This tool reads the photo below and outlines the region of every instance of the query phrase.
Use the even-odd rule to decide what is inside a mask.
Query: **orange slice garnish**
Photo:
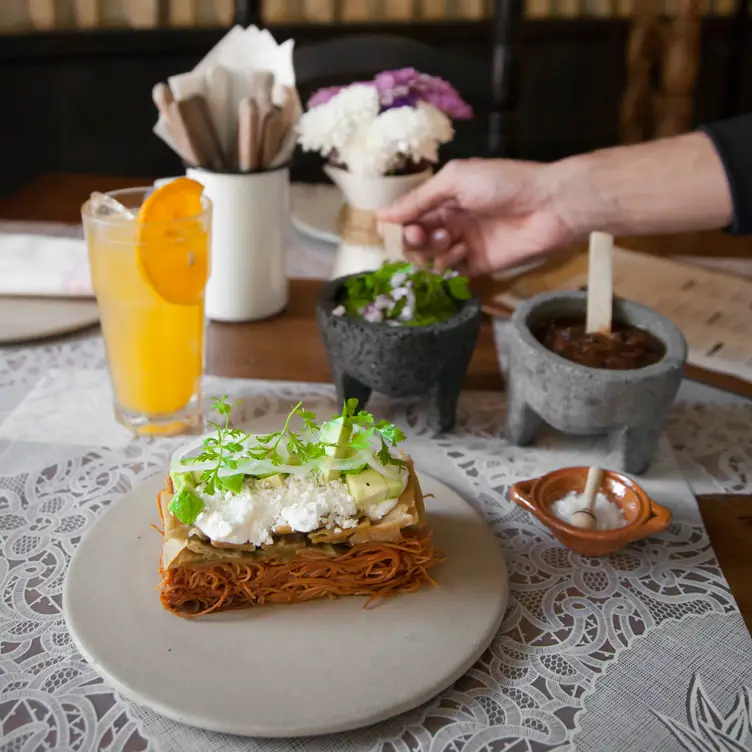
[[[143,277],[159,296],[169,303],[186,305],[199,303],[207,281],[209,268],[208,249],[208,232],[203,219],[199,217],[203,210],[201,198],[204,188],[200,183],[184,176],[162,186],[149,195],[141,206],[137,219],[139,223],[137,249],[139,265]]]

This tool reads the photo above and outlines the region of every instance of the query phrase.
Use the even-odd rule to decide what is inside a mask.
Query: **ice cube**
[[[121,203],[111,196],[98,192],[92,192],[90,196],[90,203],[95,215],[102,216],[111,216],[116,215],[120,218],[125,219],[135,219],[135,214]]]

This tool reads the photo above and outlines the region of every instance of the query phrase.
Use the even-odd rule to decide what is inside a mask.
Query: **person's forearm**
[[[566,159],[551,165],[548,178],[552,187],[551,199],[559,216],[570,228],[575,239],[583,239],[593,229],[620,235],[657,234],[722,228],[730,224],[733,212],[731,194],[722,162],[711,141],[704,133],[697,132],[677,137],[631,146],[612,148]]]

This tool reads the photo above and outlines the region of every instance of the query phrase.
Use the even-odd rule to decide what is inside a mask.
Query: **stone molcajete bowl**
[[[507,343],[509,359],[507,437],[516,445],[525,445],[532,442],[543,422],[566,434],[607,436],[621,456],[621,470],[639,475],[647,470],[655,454],[663,423],[681,382],[687,355],[687,345],[682,333],[671,321],[643,305],[619,299],[614,299],[613,320],[641,328],[658,338],[665,347],[665,355],[654,365],[632,370],[611,370],[588,367],[567,360],[544,347],[532,333],[545,322],[560,319],[585,319],[586,292],[556,292],[535,296],[518,307],[514,313]]]
[[[459,394],[478,336],[481,318],[480,302],[475,297],[458,303],[457,313],[446,321],[417,327],[391,326],[348,316],[334,316],[333,311],[340,303],[347,276],[327,282],[320,295],[317,306],[317,319],[331,367],[339,401],[356,397],[362,410],[373,391],[392,397],[425,396],[428,401],[427,423],[430,429],[439,432],[449,431],[454,427]]]

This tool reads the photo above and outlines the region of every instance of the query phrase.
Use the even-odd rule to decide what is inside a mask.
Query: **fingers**
[[[411,224],[420,221],[423,215],[435,209],[448,200],[454,197],[457,191],[457,162],[451,162],[433,177],[409,193],[403,196],[390,206],[377,212],[378,220],[403,224]]]
[[[404,228],[403,234],[406,245],[411,249],[420,250],[429,245],[441,250],[445,250],[449,247],[451,240],[448,230],[442,227],[430,231],[425,226],[419,225],[410,225]]]
[[[457,269],[458,266],[463,263],[468,254],[468,248],[466,244],[461,242],[456,244],[450,248],[447,252],[437,256],[435,260],[435,267],[438,272],[443,272],[449,269]]]

